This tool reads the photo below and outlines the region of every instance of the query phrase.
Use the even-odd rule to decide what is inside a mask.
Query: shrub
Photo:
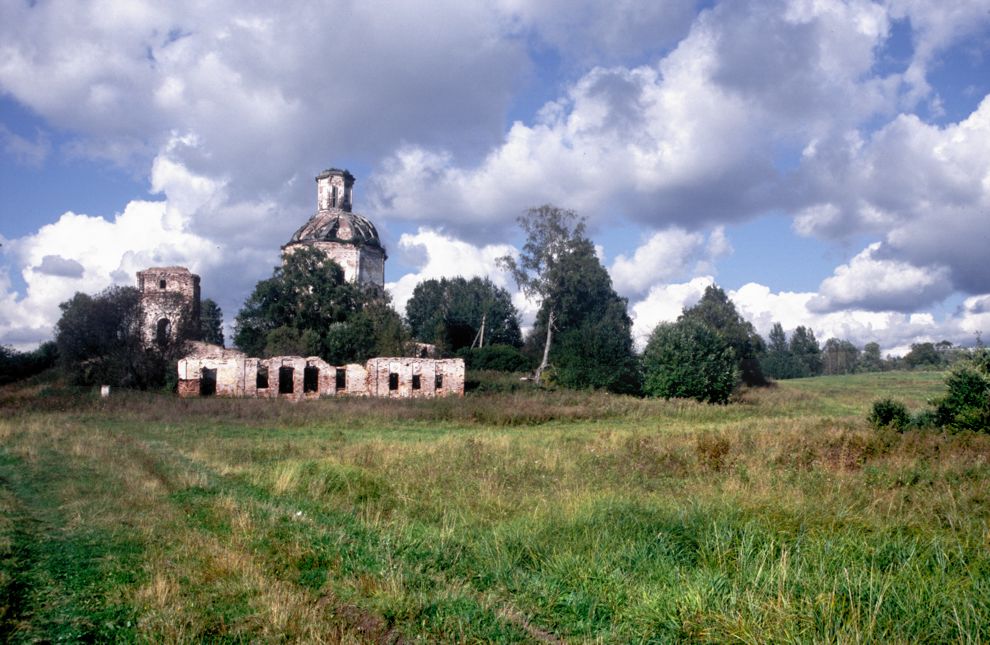
[[[905,405],[900,402],[888,398],[874,401],[868,420],[873,427],[877,429],[890,428],[898,431],[902,431],[907,428],[911,420],[910,416]]]
[[[990,431],[990,352],[984,348],[980,348],[975,351],[967,362],[954,368],[946,378],[945,382],[947,390],[944,396],[933,401],[934,409],[930,415],[936,425],[953,430],[969,430],[981,432]]]
[[[662,323],[656,327],[649,340],[642,359],[643,377],[643,391],[646,395],[667,398],[693,398],[701,402],[726,403],[736,384],[738,377],[737,360],[733,350],[721,335],[702,323],[686,318],[674,323]]]
[[[517,372],[528,371],[531,367],[530,360],[521,351],[514,347],[506,345],[490,345],[482,348],[463,348],[457,352],[458,356],[464,359],[466,368],[470,370],[509,372]]]
[[[954,368],[946,378],[947,393],[935,402],[935,417],[938,425],[955,430],[970,430],[986,432],[990,429],[990,378],[977,367],[978,363],[967,365]]]

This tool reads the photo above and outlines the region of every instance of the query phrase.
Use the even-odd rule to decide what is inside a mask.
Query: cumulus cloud
[[[500,0],[499,5],[515,26],[576,63],[601,62],[619,63],[646,53],[656,53],[676,43],[687,31],[694,18],[696,0],[669,0],[661,3],[630,0],[617,0],[605,3],[594,0]]]
[[[969,117],[958,123],[942,126],[929,124],[912,115],[901,115],[867,138],[854,134],[807,148],[804,154],[802,176],[810,194],[819,194],[821,199],[801,212],[795,224],[799,232],[827,237],[842,237],[864,232],[884,235],[883,257],[921,267],[946,267],[953,287],[968,293],[981,293],[990,282],[990,268],[985,259],[990,236],[985,229],[990,206],[990,151],[985,142],[990,139],[990,97],[986,97]],[[943,275],[931,276],[933,284],[943,284]]]
[[[938,63],[938,56],[951,46],[974,35],[985,31],[990,24],[990,14],[985,0],[960,0],[950,3],[933,3],[926,0],[890,0],[888,6],[892,19],[909,20],[913,31],[914,50],[911,61],[904,75],[910,88],[904,98],[904,105],[909,108],[925,98],[930,98],[935,106],[941,101],[929,83],[927,76],[931,68]]]
[[[630,316],[633,321],[632,333],[635,345],[640,351],[645,347],[650,335],[659,322],[674,322],[680,315],[683,309],[697,303],[703,295],[706,288],[715,282],[711,276],[699,276],[685,283],[674,283],[654,286],[643,300],[630,304]]]
[[[136,271],[151,266],[183,264],[196,271],[208,265],[214,245],[210,241],[169,225],[166,218],[166,208],[164,202],[134,201],[112,219],[68,212],[55,222],[42,227],[37,233],[7,241],[4,247],[6,254],[14,259],[15,265],[24,267],[21,276],[26,286],[23,295],[14,294],[9,278],[2,282],[4,307],[0,311],[0,339],[21,344],[35,344],[51,337],[52,326],[59,316],[58,305],[77,292],[95,293],[112,284],[134,285]],[[61,254],[71,254],[73,259],[66,259]]]
[[[421,227],[415,234],[403,234],[398,241],[398,252],[417,265],[415,272],[405,274],[399,280],[386,284],[386,288],[391,295],[396,309],[404,314],[406,304],[417,284],[425,280],[459,276],[465,278],[488,277],[498,286],[510,288],[509,277],[495,265],[497,258],[507,255],[515,255],[518,251],[509,245],[499,244],[476,246],[436,230]]]
[[[68,278],[75,278],[82,277],[84,270],[83,265],[76,260],[64,258],[58,255],[45,255],[42,259],[41,264],[35,268],[38,273],[46,274],[52,276]]]
[[[357,3],[308,1],[271,11],[268,6],[233,1],[156,3],[138,0],[108,8],[94,0],[64,4],[20,3],[6,5],[0,31],[0,89],[53,124],[77,135],[74,151],[126,163],[151,160],[174,131],[195,133],[204,145],[197,149],[175,149],[174,154],[195,173],[228,180],[236,193],[251,196],[278,192],[295,173],[342,159],[372,160],[403,139],[465,152],[498,140],[511,92],[528,68],[523,43],[508,37],[507,15],[486,3],[449,0],[417,5],[376,1]]]
[[[779,152],[852,125],[896,108],[899,78],[871,76],[876,49],[889,35],[889,21],[882,7],[868,2],[832,3],[772,2],[768,3],[724,3],[702,13],[677,47],[655,64],[632,67],[596,67],[576,80],[559,99],[546,104],[533,124],[513,123],[503,141],[475,165],[465,165],[450,151],[418,145],[403,146],[379,166],[371,196],[378,212],[393,217],[442,219],[465,236],[480,228],[488,235],[495,222],[528,207],[550,201],[604,221],[620,213],[659,229],[677,224],[691,231],[715,223],[727,223],[802,201],[784,181],[788,173],[777,166]]]
[[[732,251],[723,229],[719,227],[707,237],[700,233],[690,233],[679,228],[673,228],[655,233],[634,251],[631,257],[621,254],[615,258],[609,270],[616,290],[623,295],[634,296],[643,294],[656,284],[689,275],[703,274],[713,271],[715,260]]]
[[[810,310],[816,312],[828,312],[850,308],[872,311],[893,311],[910,312],[942,300],[952,293],[953,289],[947,267],[916,267],[906,262],[882,258],[882,243],[873,243],[848,263],[837,267],[833,275],[822,282],[817,296],[807,303]]]

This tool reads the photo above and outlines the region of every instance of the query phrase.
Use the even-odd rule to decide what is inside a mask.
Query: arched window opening
[[[399,377],[398,373],[394,372],[389,372],[389,390],[394,391],[398,390],[399,381]]]
[[[261,366],[259,365],[257,370],[256,381],[256,389],[267,389],[269,386],[269,375],[267,366]]]
[[[159,346],[163,346],[167,344],[170,338],[171,332],[171,323],[167,318],[163,318],[158,321],[156,327],[156,341]]]
[[[166,280],[164,279],[160,279],[159,282],[159,288],[163,290],[166,289]]]

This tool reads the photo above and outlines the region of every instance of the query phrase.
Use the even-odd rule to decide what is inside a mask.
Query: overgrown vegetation
[[[990,520],[990,435],[872,431],[864,420],[875,395],[901,400],[914,413],[943,389],[941,373],[898,372],[796,380],[739,393],[739,404],[726,407],[595,393],[533,391],[429,401],[324,400],[298,406],[280,401],[185,399],[128,391],[104,401],[87,391],[44,382],[0,390],[0,641],[343,641],[596,642],[744,641],[749,642],[981,642],[990,639],[990,560],[985,541]]]
[[[875,403],[868,420],[877,428],[890,427],[901,430],[911,425],[917,428],[940,428],[955,432],[966,431],[990,433],[990,351],[981,347],[968,358],[959,363],[945,376],[945,391],[931,401],[931,407],[921,411],[912,418],[908,415],[905,405],[887,398]]]
[[[373,356],[394,356],[403,354],[407,335],[401,319],[390,305],[387,295],[346,281],[342,269],[317,249],[301,248],[285,256],[283,264],[275,268],[271,278],[260,281],[236,317],[235,345],[252,356],[296,355],[319,356],[334,365],[363,361]]]
[[[48,341],[34,350],[26,352],[18,351],[10,347],[0,345],[0,385],[4,385],[31,377],[55,366],[58,358],[58,351],[54,342]]]
[[[501,266],[511,273],[522,291],[540,303],[534,326],[526,342],[529,352],[539,363],[535,373],[535,382],[540,383],[544,372],[552,364],[552,382],[566,387],[604,389],[620,393],[637,393],[639,389],[639,372],[631,335],[632,322],[627,313],[627,302],[614,291],[610,276],[596,255],[593,243],[585,234],[584,219],[572,211],[547,205],[530,210],[517,220],[526,235],[526,242],[518,257],[508,255],[499,259]]]

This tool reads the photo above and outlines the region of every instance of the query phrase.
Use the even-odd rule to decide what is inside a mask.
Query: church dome
[[[358,246],[382,248],[377,230],[370,220],[359,214],[338,209],[329,209],[318,212],[293,234],[288,245],[303,243],[323,241],[346,243]]]

